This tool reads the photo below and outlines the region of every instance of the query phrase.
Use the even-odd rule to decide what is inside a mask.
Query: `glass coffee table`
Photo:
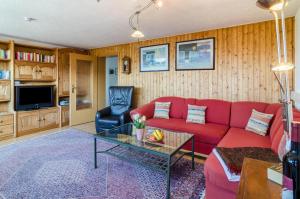
[[[106,153],[117,157],[124,160],[134,163],[140,164],[146,167],[149,167],[156,170],[163,170],[166,174],[167,183],[166,198],[170,198],[170,175],[171,167],[175,165],[177,161],[181,159],[185,155],[191,155],[192,161],[192,169],[194,169],[194,135],[187,133],[183,133],[169,131],[161,129],[164,134],[164,138],[162,142],[156,143],[158,142],[153,143],[145,139],[141,141],[137,140],[134,134],[134,128],[132,122],[112,129],[97,133],[94,137],[94,165],[97,169],[97,153]],[[97,151],[97,141],[98,139],[113,143],[114,145],[110,148],[103,151]],[[184,145],[189,142],[193,143],[192,144],[192,152],[183,151],[182,149]],[[150,134],[153,130],[158,128],[146,127],[146,133]]]

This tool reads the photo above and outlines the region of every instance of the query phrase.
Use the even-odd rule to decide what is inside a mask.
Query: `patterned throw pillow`
[[[273,116],[273,114],[267,114],[259,112],[253,109],[252,112],[251,116],[249,119],[248,123],[246,127],[246,130],[253,132],[260,135],[265,136],[267,133],[269,126],[271,120]]]
[[[186,122],[189,123],[194,123],[205,124],[205,111],[207,107],[206,106],[202,106],[190,105],[189,103],[188,108],[188,113]]]
[[[171,102],[155,102],[155,105],[154,118],[158,118],[169,119],[169,114]]]

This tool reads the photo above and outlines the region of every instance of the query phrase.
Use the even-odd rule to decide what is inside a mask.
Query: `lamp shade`
[[[286,2],[288,1],[284,0],[258,0],[256,3],[257,6],[263,9],[275,11],[281,10],[286,6]]]
[[[143,38],[144,36],[144,34],[140,31],[139,30],[135,30],[132,34],[131,36],[134,38]]]
[[[272,71],[279,72],[281,72],[291,70],[295,67],[294,66],[293,64],[280,64],[272,67]]]

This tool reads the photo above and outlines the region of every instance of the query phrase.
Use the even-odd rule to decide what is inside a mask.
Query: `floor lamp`
[[[291,95],[289,84],[288,72],[294,68],[293,64],[288,63],[287,56],[287,50],[286,33],[285,20],[284,9],[288,3],[286,0],[258,0],[256,4],[260,8],[268,10],[272,13],[275,19],[276,35],[278,62],[279,63],[272,67],[272,71],[273,71],[278,82],[280,86],[281,96],[281,102],[283,106],[283,111],[284,127],[286,142],[286,152],[290,150],[291,136],[291,124],[293,117]],[[281,24],[283,51],[283,59],[282,61],[281,48],[281,38],[279,20],[279,15],[281,15]]]

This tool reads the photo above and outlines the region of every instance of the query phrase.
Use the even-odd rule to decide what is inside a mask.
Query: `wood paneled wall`
[[[119,56],[119,85],[132,85],[136,87],[135,98],[135,104],[139,106],[148,102],[155,98],[162,96],[178,96],[200,98],[213,98],[234,101],[247,100],[269,102],[278,102],[279,96],[279,87],[271,70],[271,64],[275,64],[277,59],[274,21],[267,21],[258,23],[188,34],[162,38],[114,46],[95,49],[91,49],[91,54],[99,57],[116,55]],[[200,71],[175,71],[175,49],[176,42],[210,37],[216,37],[216,69],[212,71],[198,70]],[[170,71],[166,72],[139,72],[139,47],[144,46],[154,45],[170,43]],[[288,18],[286,21],[288,50],[289,62],[294,62],[294,18]],[[121,73],[121,59],[125,56],[129,56],[132,60],[132,73],[128,75]],[[293,72],[290,73],[291,85],[294,85]]]

